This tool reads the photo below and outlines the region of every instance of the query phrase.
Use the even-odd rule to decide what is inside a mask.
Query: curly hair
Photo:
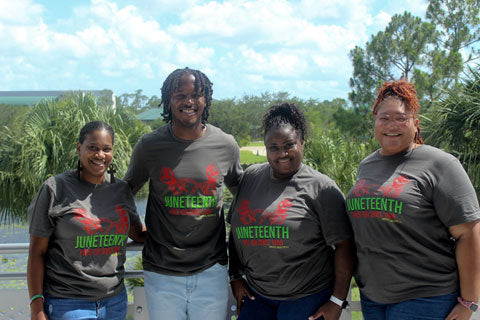
[[[278,127],[287,124],[291,124],[294,129],[300,134],[300,138],[305,141],[307,134],[307,124],[306,119],[301,109],[297,107],[294,103],[284,103],[280,104],[273,105],[269,108],[264,116],[263,125],[264,137],[270,129]]]
[[[382,86],[379,91],[377,98],[372,108],[372,114],[375,115],[377,114],[379,106],[385,99],[390,98],[397,99],[401,101],[404,105],[406,110],[412,114],[416,118],[418,115],[420,107],[418,100],[417,93],[413,84],[405,80],[400,80],[396,81],[391,81],[393,82],[386,81]],[[418,125],[417,130],[414,138],[414,142],[418,144],[423,144],[423,140],[420,135],[420,128]]]
[[[163,120],[167,123],[171,123],[172,119],[172,114],[170,106],[170,102],[172,94],[177,91],[182,76],[187,75],[192,75],[195,77],[195,81],[194,85],[195,93],[200,94],[206,98],[206,105],[202,114],[202,123],[206,123],[209,116],[209,109],[211,105],[213,91],[212,87],[213,83],[208,78],[205,74],[198,70],[190,69],[187,67],[183,69],[177,69],[171,73],[169,75],[164,82],[161,89],[162,99],[160,106],[163,105],[163,114],[162,112]]]

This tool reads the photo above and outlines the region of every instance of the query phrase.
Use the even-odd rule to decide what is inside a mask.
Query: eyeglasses
[[[409,114],[397,114],[392,116],[387,114],[384,114],[380,115],[376,115],[376,120],[379,124],[384,125],[385,125],[392,121],[399,124],[406,124],[412,116]]]

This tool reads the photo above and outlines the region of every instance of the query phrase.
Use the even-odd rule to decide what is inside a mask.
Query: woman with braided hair
[[[358,262],[355,278],[360,289],[363,316],[365,320],[448,319],[465,320],[470,318],[472,311],[476,309],[480,293],[480,211],[475,191],[464,169],[455,157],[431,146],[424,145],[420,133],[418,114],[420,108],[414,86],[406,81],[384,82],[373,107],[373,114],[375,118],[375,136],[381,148],[363,159],[358,169],[356,184],[347,195],[347,210],[354,232]]]
[[[275,320],[318,319],[337,320],[346,304],[346,299],[353,270],[353,256],[351,228],[346,215],[344,198],[334,181],[325,175],[302,163],[303,149],[307,128],[305,117],[299,108],[292,102],[271,106],[264,117],[264,142],[266,147],[268,163],[252,165],[245,171],[229,215],[231,226],[229,253],[230,258],[229,271],[232,290],[237,302],[240,320],[260,319],[265,320]]]

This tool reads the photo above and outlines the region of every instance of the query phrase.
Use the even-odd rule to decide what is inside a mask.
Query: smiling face
[[[375,136],[381,146],[380,154],[385,155],[393,155],[401,152],[413,147],[415,134],[418,126],[418,119],[413,116],[406,108],[404,103],[397,98],[387,98],[378,106],[375,123]]]
[[[170,101],[170,105],[172,116],[172,121],[175,134],[176,133],[180,132],[180,137],[182,131],[191,130],[201,130],[201,124],[202,114],[206,105],[206,98],[200,93],[195,92],[195,77],[191,74],[184,74],[181,78],[178,88],[172,95]]]
[[[91,133],[86,135],[83,143],[78,142],[77,147],[77,152],[79,156],[81,165],[80,177],[83,180],[93,184],[98,184],[103,182],[105,172],[111,163],[113,156],[113,144],[111,135],[106,129],[99,129],[101,130],[96,130]]]
[[[264,142],[266,147],[267,157],[269,163],[272,169],[274,178],[283,180],[292,177],[300,168],[303,156],[303,141],[300,136],[291,124],[285,124],[271,128],[265,135]]]

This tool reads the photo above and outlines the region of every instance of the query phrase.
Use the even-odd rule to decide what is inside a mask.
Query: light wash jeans
[[[44,308],[49,320],[125,320],[127,312],[127,295],[125,289],[117,295],[109,298],[95,301],[90,301],[78,299],[58,298],[47,295],[45,295]]]
[[[171,276],[148,271],[144,271],[144,280],[149,316],[151,320],[225,320],[227,313],[227,306],[229,295],[227,265],[223,266],[217,263],[211,267],[197,274],[189,276]]]

